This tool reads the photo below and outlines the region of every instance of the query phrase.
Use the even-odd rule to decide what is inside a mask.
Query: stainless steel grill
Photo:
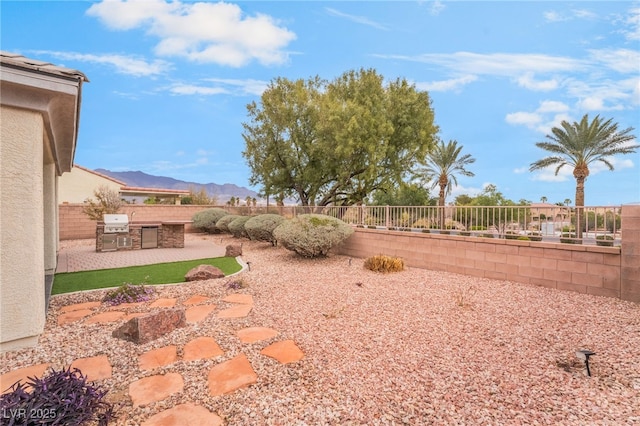
[[[124,233],[129,232],[129,225],[128,216],[125,214],[105,214],[103,218],[104,222],[104,233]]]

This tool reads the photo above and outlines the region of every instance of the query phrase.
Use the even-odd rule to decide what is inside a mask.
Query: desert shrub
[[[291,219],[283,221],[273,232],[274,236],[285,248],[305,257],[313,257],[326,256],[332,247],[340,243],[350,236],[355,231],[351,227],[339,219],[324,215],[314,214],[303,214]]]
[[[114,416],[114,408],[112,404],[103,400],[108,391],[99,386],[88,383],[86,377],[77,369],[68,368],[58,371],[52,370],[41,378],[30,377],[26,384],[18,382],[12,385],[9,392],[0,396],[0,410],[4,416],[11,416],[7,424],[24,425],[55,424],[60,425],[85,425],[90,424],[107,425]]]
[[[275,246],[277,241],[273,235],[273,231],[285,220],[283,216],[272,214],[262,214],[251,218],[245,223],[245,230],[251,240],[272,242],[270,243]]]
[[[210,233],[216,233],[220,232],[216,225],[220,219],[228,214],[224,209],[216,208],[211,208],[195,213],[192,218],[193,223],[193,227],[194,227],[204,232]]]
[[[518,238],[517,236],[517,240],[524,241],[531,241],[531,238],[527,236],[519,236]]]
[[[82,210],[91,220],[102,221],[104,214],[113,214],[118,213],[123,204],[119,192],[111,189],[107,186],[101,186],[93,191],[96,201],[90,198],[85,199]]]
[[[220,232],[226,233],[230,233],[228,226],[232,221],[243,216],[233,214],[229,214],[221,218],[216,223],[216,227],[219,231]]]
[[[239,238],[248,238],[248,235],[245,229],[245,223],[252,217],[246,216],[239,216],[228,224],[229,231],[234,237]]]
[[[366,259],[364,263],[364,267],[371,270],[375,272],[389,273],[390,272],[396,272],[404,270],[404,260],[398,257],[393,257],[385,255],[377,255]]]
[[[140,284],[141,285],[134,285],[130,283],[126,283],[112,290],[108,291],[101,301],[111,306],[115,306],[124,303],[133,303],[146,301],[150,300],[155,293],[155,289],[151,287]]]

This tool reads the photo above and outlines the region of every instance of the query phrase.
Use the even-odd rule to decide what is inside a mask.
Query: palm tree
[[[618,131],[618,124],[609,119],[605,121],[598,115],[590,122],[586,113],[579,123],[562,121],[561,127],[555,127],[551,129],[552,135],[546,135],[547,141],[543,142],[537,142],[536,146],[553,154],[530,164],[530,172],[556,165],[555,174],[556,176],[562,167],[567,166],[573,167],[573,175],[576,180],[575,202],[577,218],[576,217],[577,238],[581,238],[583,221],[582,214],[584,203],[584,187],[586,179],[589,175],[589,166],[597,160],[603,163],[611,170],[615,169],[610,161],[611,157],[618,154],[633,154],[640,145],[629,144],[636,139],[631,133],[634,129],[630,127],[622,131]]]
[[[542,196],[540,200],[542,204],[543,203],[546,203],[548,199],[547,198],[546,196]]]
[[[444,229],[444,209],[446,196],[450,194],[451,190],[451,183],[457,185],[457,174],[473,177],[475,174],[465,169],[466,166],[475,162],[475,159],[470,154],[460,155],[463,145],[458,146],[458,142],[454,140],[450,140],[447,144],[440,140],[426,158],[422,167],[418,168],[415,173],[418,176],[425,182],[432,182],[431,189],[435,189],[439,185],[439,197],[440,227]]]

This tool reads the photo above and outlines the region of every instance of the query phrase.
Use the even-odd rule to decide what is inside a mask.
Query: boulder
[[[228,245],[226,246],[226,250],[225,257],[237,257],[242,255],[242,245],[232,244],[233,245]]]
[[[226,275],[218,268],[210,265],[200,265],[188,271],[188,272],[185,276],[185,281],[189,282],[192,281],[196,281],[213,279],[222,278]]]
[[[186,325],[186,319],[184,307],[174,309],[165,309],[160,311],[147,314],[143,316],[133,318],[112,332],[112,336],[139,344],[147,343]]]

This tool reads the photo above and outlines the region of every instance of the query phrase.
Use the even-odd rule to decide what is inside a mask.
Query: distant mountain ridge
[[[199,192],[203,187],[210,196],[216,196],[219,202],[225,202],[232,197],[240,198],[242,201],[248,196],[254,198],[259,198],[256,192],[247,188],[233,184],[227,183],[221,185],[214,183],[210,183],[204,184],[179,180],[169,177],[150,175],[140,171],[134,171],[116,172],[104,169],[95,169],[96,172],[113,178],[123,182],[128,186],[135,187],[175,189],[187,190],[192,189]]]

